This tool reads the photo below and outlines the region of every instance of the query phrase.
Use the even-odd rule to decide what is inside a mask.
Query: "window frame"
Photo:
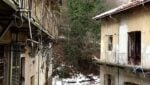
[[[112,51],[113,49],[113,35],[108,35],[108,42],[107,49],[108,51]]]

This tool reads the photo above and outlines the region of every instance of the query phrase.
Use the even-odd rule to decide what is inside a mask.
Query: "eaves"
[[[105,12],[95,16],[96,17],[91,18],[97,20],[102,19],[106,17],[112,16],[113,15],[118,14],[122,12],[126,11],[138,6],[143,5],[149,2],[150,2],[150,0],[140,0],[142,1],[137,1],[126,4],[122,5],[118,7]]]

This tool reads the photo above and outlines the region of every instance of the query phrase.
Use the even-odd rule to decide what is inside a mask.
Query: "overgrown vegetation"
[[[104,7],[105,4],[104,4],[103,0],[69,0],[67,1],[68,13],[69,23],[66,24],[69,24],[69,29],[65,29],[64,34],[67,39],[63,43],[64,57],[65,63],[63,63],[64,65],[62,66],[57,70],[53,73],[58,75],[62,78],[64,78],[72,76],[80,73],[86,75],[91,74],[98,75],[99,73],[99,65],[96,64],[94,58],[99,58],[100,50],[99,42],[100,38],[100,23],[96,23],[96,21],[92,20],[92,17],[97,14],[102,12],[105,10]]]

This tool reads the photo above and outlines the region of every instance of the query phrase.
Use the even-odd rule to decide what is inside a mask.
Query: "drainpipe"
[[[38,58],[38,85],[39,85],[39,72],[40,74],[39,69],[39,64],[40,66],[39,61],[39,56],[37,56]]]
[[[118,56],[117,63],[119,66],[119,59],[120,55],[119,48],[120,44],[119,46],[120,42],[119,44],[120,40],[120,35],[119,37],[120,33],[120,25],[122,24],[119,24],[118,35]],[[119,76],[120,72],[119,67],[117,67],[117,71],[118,79],[118,85],[119,85],[120,81],[119,83],[119,79],[120,77]]]

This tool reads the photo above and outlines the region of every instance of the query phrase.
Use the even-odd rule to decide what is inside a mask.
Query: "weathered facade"
[[[150,36],[150,28],[149,30],[150,24],[150,0],[142,0],[138,1],[134,1],[109,11],[96,16],[94,19],[101,19],[101,54],[100,61],[101,67],[100,71],[101,85],[149,85],[150,83]]]
[[[53,42],[58,36],[59,13],[59,8],[58,4],[60,3],[60,0],[1,0],[0,3],[0,55],[0,85],[51,85],[50,79],[51,81],[52,63],[51,65],[52,57],[52,48]]]

